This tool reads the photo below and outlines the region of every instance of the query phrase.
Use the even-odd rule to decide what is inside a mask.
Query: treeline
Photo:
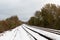
[[[59,5],[51,4],[47,4],[43,7],[42,8],[42,9],[38,11],[36,11],[34,16],[30,18],[31,19],[27,21],[29,22],[23,22],[20,20],[19,20],[17,16],[13,16],[9,18],[8,18],[5,20],[0,20],[0,33],[4,32],[5,31],[10,30],[15,28],[23,23],[35,26],[43,27],[48,28],[56,29],[60,30],[60,6]]]
[[[34,16],[30,18],[30,19],[27,23],[30,25],[38,26],[43,27],[55,29],[60,29],[60,6],[59,5],[51,4],[47,4],[43,7],[42,8],[42,9],[38,11],[36,11]]]
[[[19,20],[17,16],[13,16],[9,18],[8,18],[5,20],[0,21],[0,33],[4,32],[5,31],[13,29],[18,26],[22,24],[22,21]]]

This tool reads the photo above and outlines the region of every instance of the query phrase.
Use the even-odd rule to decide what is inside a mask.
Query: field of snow
[[[23,24],[21,26],[16,27],[16,28],[10,31],[7,31],[3,33],[3,35],[2,34],[0,34],[0,40],[35,40],[33,37],[35,37],[36,38],[36,40],[50,40],[44,37],[39,35],[40,35],[28,29],[29,28],[37,32],[38,32],[52,39],[52,40],[60,40],[60,35],[54,34],[54,33],[50,33],[50,32],[48,32],[28,26],[29,25]],[[25,28],[23,29],[23,28]],[[32,37],[32,36],[34,36]],[[24,29],[25,29],[25,30]]]

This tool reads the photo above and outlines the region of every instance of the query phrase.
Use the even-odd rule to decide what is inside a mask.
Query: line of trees
[[[20,20],[19,20],[17,16],[13,16],[9,18],[8,18],[5,20],[0,21],[0,33],[4,32],[5,31],[10,30],[15,28],[23,23],[26,23],[30,25],[42,27],[48,28],[59,29],[60,29],[60,6],[53,4],[47,4],[43,7],[42,8],[40,11],[36,11],[34,16],[30,18],[31,19],[27,21],[29,22],[23,22]]]
[[[13,29],[22,24],[22,21],[17,18],[19,17],[15,16],[11,16],[13,17],[8,18],[5,20],[0,21],[0,33],[4,32],[5,31]]]
[[[47,4],[43,7],[42,8],[40,11],[36,11],[34,16],[30,18],[30,19],[27,23],[30,25],[38,26],[43,27],[51,28],[56,29],[60,29],[60,6],[59,5],[51,4]]]

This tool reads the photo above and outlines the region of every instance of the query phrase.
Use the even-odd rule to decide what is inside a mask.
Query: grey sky
[[[27,21],[30,17],[34,15],[35,11],[42,9],[40,8],[44,6],[42,5],[45,5],[47,3],[52,3],[60,5],[60,0],[0,0],[0,20],[3,19],[5,19],[11,16],[16,15],[20,18],[19,19],[23,21]]]

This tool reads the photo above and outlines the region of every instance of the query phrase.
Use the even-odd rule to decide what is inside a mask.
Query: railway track
[[[49,32],[54,33],[60,35],[60,30],[58,30],[47,28],[39,27],[33,26],[31,27],[39,29]]]
[[[38,32],[34,30],[27,27],[26,28],[28,29],[35,33],[36,33],[45,38],[49,40],[54,40],[50,38],[42,34],[41,34]],[[25,31],[31,35],[35,40],[39,40],[36,38],[30,33],[23,27],[22,27]]]
[[[49,28],[46,28],[47,29],[45,30],[42,29],[46,29],[44,28],[37,28],[33,26],[29,26],[29,25],[24,24],[20,26],[19,26],[16,28],[10,31],[8,31],[2,34],[5,34],[1,36],[0,35],[0,40],[60,40],[60,35],[58,34],[47,31],[45,31]],[[54,32],[56,32],[55,29]]]

